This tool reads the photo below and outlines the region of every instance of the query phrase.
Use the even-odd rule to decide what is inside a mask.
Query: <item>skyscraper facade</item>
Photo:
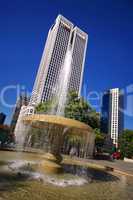
[[[118,146],[118,140],[119,136],[122,132],[124,127],[123,109],[124,107],[123,95],[120,90],[119,88],[114,88],[116,89],[111,89],[108,91],[104,93],[102,101],[102,106],[101,123],[101,131],[104,133],[108,134],[114,145]]]
[[[58,15],[55,22],[52,26],[49,31],[44,50],[38,71],[34,85],[30,101],[30,105],[36,105],[40,103],[41,102],[49,100],[55,95],[56,91],[56,84],[59,77],[59,74],[64,62],[67,51],[71,50],[72,57],[72,61],[71,68],[72,68],[70,80],[69,85],[69,90],[73,90],[75,91],[80,95],[82,84],[85,57],[88,38],[88,35],[77,27],[73,27],[75,26],[68,20],[64,17],[60,15]]]

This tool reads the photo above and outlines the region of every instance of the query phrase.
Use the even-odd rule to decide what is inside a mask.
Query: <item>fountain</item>
[[[50,173],[56,173],[62,171],[61,160],[62,162],[61,149],[66,135],[70,135],[75,134],[85,138],[86,143],[85,147],[87,155],[92,156],[93,152],[95,136],[91,127],[85,124],[80,122],[73,119],[69,119],[64,117],[64,113],[65,107],[67,103],[67,97],[72,68],[72,51],[71,46],[69,46],[66,55],[65,59],[59,74],[58,80],[55,86],[54,91],[56,95],[54,95],[55,100],[49,113],[50,114],[28,114],[31,110],[35,110],[31,105],[26,108],[24,107],[20,113],[19,121],[20,121],[19,125],[16,130],[16,137],[18,145],[16,146],[20,146],[22,151],[22,147],[27,145],[31,139],[31,135],[27,135],[31,128],[37,128],[43,130],[43,134],[47,138],[49,145],[48,151],[44,153],[44,161],[39,166],[39,171],[44,171]],[[27,150],[31,152],[31,149]],[[41,142],[41,137],[40,140]]]
[[[60,164],[62,160],[62,157],[60,153],[61,151],[61,147],[62,147],[65,136],[69,134],[74,134],[82,136],[84,135],[86,139],[87,147],[88,147],[86,150],[89,156],[92,156],[93,152],[94,140],[95,139],[94,134],[92,128],[85,124],[76,120],[65,118],[61,116],[49,115],[43,115],[35,114],[33,115],[24,117],[23,120],[24,124],[30,125],[31,127],[43,129],[47,130],[49,139],[50,147],[49,152],[44,154],[45,161],[42,163],[41,167],[46,171],[52,173],[56,173],[61,171],[61,166]]]

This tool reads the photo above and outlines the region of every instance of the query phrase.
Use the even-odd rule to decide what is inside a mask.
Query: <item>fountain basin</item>
[[[47,123],[51,124],[55,124],[61,126],[72,128],[79,129],[83,132],[88,131],[86,132],[90,131],[93,132],[93,129],[89,126],[82,122],[77,121],[77,120],[66,118],[61,116],[51,115],[38,114],[34,114],[34,115],[27,116],[23,118],[24,123],[29,124],[36,122],[40,122],[39,127],[40,129],[40,127],[45,128],[45,124]],[[40,123],[43,122],[43,124]]]
[[[23,117],[23,121],[25,125],[29,125],[32,127],[36,128],[45,129],[45,131],[48,127],[50,130],[49,137],[50,145],[51,147],[50,152],[44,154],[45,161],[40,165],[40,170],[44,169],[45,170],[49,173],[56,173],[61,171],[61,165],[62,157],[60,151],[61,153],[61,148],[63,144],[65,136],[69,134],[76,135],[74,134],[84,137],[87,142],[86,147],[88,152],[91,157],[93,153],[93,152],[95,136],[92,128],[84,123],[78,121],[73,119],[66,118],[61,116],[51,115],[37,114],[32,115]]]

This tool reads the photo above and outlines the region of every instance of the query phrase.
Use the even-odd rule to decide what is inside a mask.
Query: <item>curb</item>
[[[114,169],[114,172],[124,175],[128,176],[133,177],[133,174],[127,173],[118,169]]]
[[[119,169],[108,166],[104,166],[105,170],[110,172],[114,172],[124,175],[128,176],[133,177],[133,174],[128,173],[120,170]]]

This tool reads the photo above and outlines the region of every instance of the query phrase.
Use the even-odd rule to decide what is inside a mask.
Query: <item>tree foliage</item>
[[[1,146],[5,146],[3,145],[8,144],[15,141],[14,140],[14,139],[13,135],[10,134],[10,130],[8,126],[6,125],[1,125],[0,128],[0,142]]]
[[[65,109],[65,117],[77,120],[85,123],[89,125],[94,129],[99,129],[100,127],[100,117],[99,113],[96,112],[86,100],[82,97],[79,98],[77,93],[73,91],[72,91],[68,94],[67,103]],[[52,107],[53,103],[53,101],[46,101],[48,102],[43,102],[39,104],[36,108],[36,112],[39,114],[44,114],[42,113],[48,114]]]
[[[95,130],[95,134],[96,138],[95,139],[95,143],[96,147],[100,147],[99,148],[103,146],[104,144],[105,139],[105,135],[99,131],[101,130],[96,128]]]
[[[98,114],[82,96],[82,98],[78,98],[78,95],[74,92],[70,92],[68,96],[68,102],[65,109],[65,117],[66,117],[78,120],[85,123],[89,125],[93,128],[99,128],[100,126],[100,119],[99,112]]]
[[[123,134],[121,136],[119,140],[119,145],[122,157],[124,158],[125,157],[129,158],[133,158],[133,130],[127,130],[129,129],[125,130]]]
[[[79,98],[77,93],[73,91],[71,91],[68,95],[68,99],[67,104],[65,108],[65,117],[73,119],[78,120],[85,123],[89,125],[93,128],[100,128],[100,117],[99,113],[97,113],[83,97]],[[46,101],[48,102],[43,102],[39,104],[36,108],[36,112],[39,114],[44,114],[42,113],[48,114],[52,107],[53,103],[53,101]]]
[[[46,102],[42,102],[38,105],[36,107],[36,111],[39,115],[40,114],[46,113],[47,114],[51,108],[52,106],[52,101],[48,101]]]

